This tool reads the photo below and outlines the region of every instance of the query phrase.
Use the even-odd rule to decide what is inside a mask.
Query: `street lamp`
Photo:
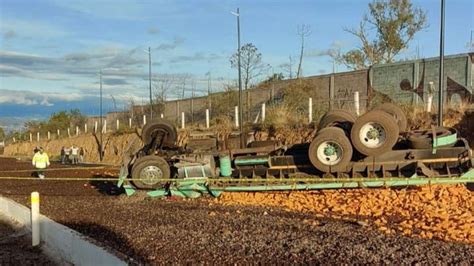
[[[243,122],[242,93],[241,72],[241,58],[240,37],[240,15],[239,8],[237,8],[237,12],[232,12],[230,13],[237,17],[237,25],[238,45],[238,74],[239,94],[239,117],[240,143],[240,147],[244,149],[243,132]]]
[[[149,91],[150,109],[150,119],[154,118],[153,117],[153,109],[152,94],[151,77],[151,47],[148,47],[148,51],[146,50],[143,51],[148,54],[149,60]]]
[[[100,85],[100,130],[100,145],[99,158],[101,162],[103,159],[103,131],[102,133],[103,128],[103,124],[102,119],[103,121],[102,108],[102,70],[99,71]]]
[[[438,126],[442,127],[443,125],[443,110],[444,76],[444,45],[445,11],[445,0],[441,0],[441,14],[440,37],[440,47],[439,70],[439,87],[438,110]]]

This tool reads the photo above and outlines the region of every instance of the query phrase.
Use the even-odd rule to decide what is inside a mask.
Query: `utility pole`
[[[441,14],[440,37],[440,47],[439,70],[439,88],[438,111],[438,126],[442,127],[443,125],[443,114],[444,82],[444,49],[445,17],[445,0],[441,0]]]
[[[152,93],[151,76],[152,75],[151,70],[151,47],[148,48],[149,62],[149,88],[150,106],[150,121],[153,117],[153,108]]]
[[[103,124],[102,103],[102,71],[101,69],[99,73],[100,77],[100,151],[99,158],[101,162],[103,159]]]
[[[238,120],[240,121],[239,125],[240,137],[240,148],[244,148],[243,133],[243,118],[242,97],[242,92],[241,71],[241,54],[240,33],[240,13],[239,8],[237,8],[237,12],[230,12],[237,17],[237,21],[238,53],[238,75],[239,95],[239,118]]]

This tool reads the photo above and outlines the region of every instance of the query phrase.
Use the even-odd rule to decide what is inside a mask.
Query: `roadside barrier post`
[[[60,129],[57,129],[57,136],[59,139],[60,135]]]
[[[104,120],[104,123],[102,131],[104,134],[107,133],[107,120]]]
[[[40,139],[40,134],[41,133],[37,132],[37,140],[39,143]]]
[[[184,129],[185,127],[185,114],[183,111],[181,114],[181,128]]]
[[[146,119],[146,115],[143,115],[143,125],[146,125],[146,121],[147,123]]]
[[[129,128],[132,128],[132,118],[129,118]]]
[[[310,96],[308,103],[309,110],[308,115],[309,124],[310,122],[311,124],[313,120],[312,113],[312,99]]]
[[[206,128],[209,128],[210,127],[209,114],[209,109],[206,109]]]
[[[47,139],[50,140],[51,139],[51,135],[49,130],[47,133]]]
[[[29,136],[30,134],[30,142],[32,142],[32,133],[30,132]]]
[[[40,200],[39,193],[37,192],[32,192],[31,195],[31,221],[32,241],[32,246],[36,246],[40,244],[40,216],[39,218],[40,213],[39,204]]]
[[[88,128],[87,124],[88,123],[84,124],[84,133],[87,134]]]
[[[116,130],[119,130],[120,124],[119,120],[117,118],[116,123]]]
[[[94,133],[97,133],[98,126],[98,122],[96,121],[95,120],[94,129]]]
[[[265,103],[262,103],[261,112],[262,112],[261,121],[264,122],[265,120],[266,105]]]
[[[239,127],[239,111],[238,106],[235,106],[234,110],[235,124],[236,127]]]
[[[360,114],[360,106],[359,97],[359,93],[360,92],[356,91],[354,93],[354,100],[355,110],[358,117]]]

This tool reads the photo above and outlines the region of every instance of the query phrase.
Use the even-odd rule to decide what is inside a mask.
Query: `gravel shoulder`
[[[467,244],[383,234],[370,226],[297,212],[285,211],[277,207],[239,206],[229,206],[220,204],[217,200],[206,198],[187,200],[175,198],[162,199],[148,198],[141,192],[131,197],[127,197],[113,188],[115,184],[78,181],[0,180],[0,194],[27,206],[29,205],[29,196],[32,191],[39,191],[41,195],[41,212],[56,221],[72,228],[96,240],[103,245],[118,251],[126,255],[126,260],[133,264],[197,263],[210,264],[227,263],[249,264],[260,263],[271,264],[275,263],[372,264],[441,264],[462,264],[469,265],[474,263],[474,246]],[[46,173],[50,176],[93,177],[115,175],[114,169],[93,170],[78,170]],[[1,171],[4,165],[15,165],[15,169],[29,169],[29,162],[19,162],[12,159],[0,158],[0,176],[6,176]]]

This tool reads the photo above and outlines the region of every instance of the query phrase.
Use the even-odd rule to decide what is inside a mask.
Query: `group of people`
[[[61,154],[61,164],[65,164],[69,163],[74,164],[82,163],[84,158],[85,152],[84,148],[80,147],[77,147],[74,143],[71,147],[63,147],[62,146],[60,156]]]

